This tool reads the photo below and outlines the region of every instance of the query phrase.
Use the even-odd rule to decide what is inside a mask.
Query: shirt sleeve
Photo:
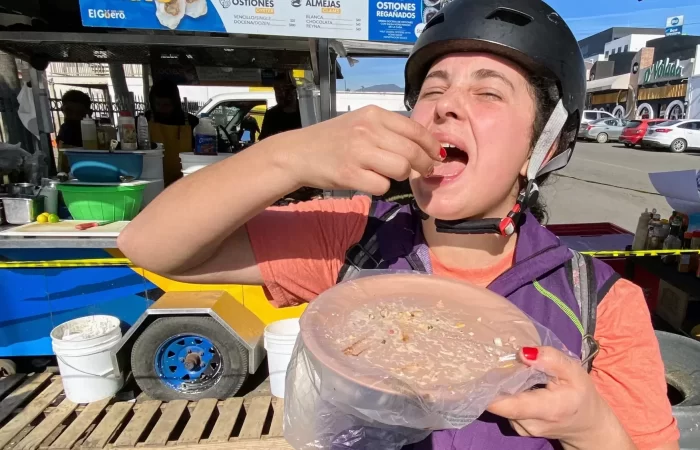
[[[336,284],[337,277],[344,263],[346,252],[350,246],[360,241],[366,227],[371,200],[363,195],[350,199],[314,200],[282,207],[270,208],[250,221],[246,225],[254,255],[266,286],[272,296],[271,304],[278,307],[292,306],[311,301],[322,292]]]
[[[679,439],[679,432],[668,397],[663,364],[658,343],[652,326],[649,312],[641,288],[626,280],[618,280],[598,306],[598,319],[595,337],[601,349],[594,361],[591,376],[599,392],[612,409],[636,445],[641,450],[651,450]]]

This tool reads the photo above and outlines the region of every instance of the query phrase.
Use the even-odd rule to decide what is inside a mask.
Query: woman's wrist
[[[605,448],[613,448],[617,450],[635,450],[637,448],[613,412],[601,397],[600,399],[601,405],[594,417],[597,418],[595,422],[585,430],[570,438],[561,440],[562,447],[566,450],[599,450]]]

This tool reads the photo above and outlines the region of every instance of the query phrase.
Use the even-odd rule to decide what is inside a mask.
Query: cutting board
[[[85,223],[96,222],[85,220],[67,220],[57,223],[33,223],[19,226],[0,233],[3,236],[28,237],[89,237],[116,238],[129,222],[125,221],[116,222],[102,226],[92,228],[85,230],[79,230],[75,228],[76,225]]]

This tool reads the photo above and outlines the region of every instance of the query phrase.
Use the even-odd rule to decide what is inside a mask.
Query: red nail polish
[[[522,350],[523,356],[528,360],[533,361],[537,359],[538,355],[538,349],[534,347],[523,347]]]
[[[447,152],[445,148],[443,147],[441,147],[439,154],[440,158],[444,160],[447,156]]]

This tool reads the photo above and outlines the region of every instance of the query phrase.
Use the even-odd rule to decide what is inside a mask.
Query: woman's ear
[[[542,168],[556,155],[561,135],[559,135],[555,140],[551,146],[542,164]],[[527,160],[526,160],[521,168],[520,173],[521,177],[527,177],[527,172],[528,168],[531,158],[531,153]]]

